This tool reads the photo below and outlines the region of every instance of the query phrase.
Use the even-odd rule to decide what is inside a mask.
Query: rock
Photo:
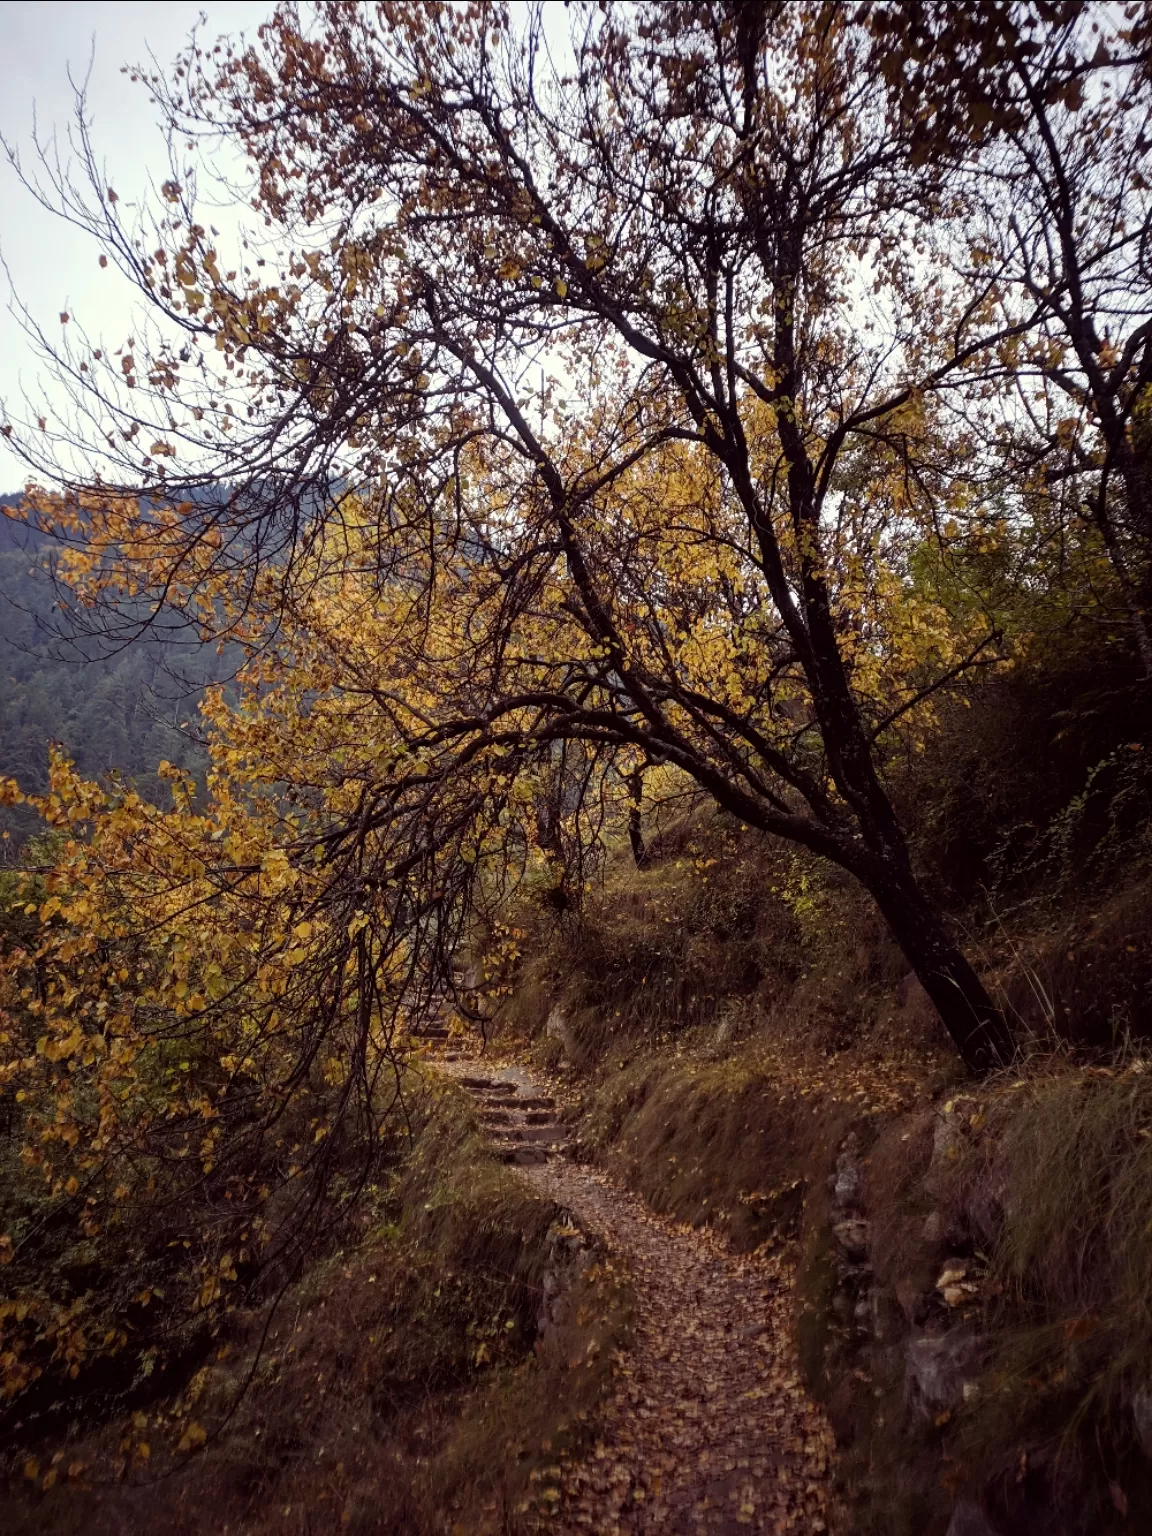
[[[736,1023],[731,1013],[725,1013],[719,1020],[716,1027],[714,1039],[714,1044],[717,1049],[723,1050],[733,1043],[736,1032]]]
[[[868,1223],[863,1219],[852,1217],[833,1224],[832,1231],[837,1243],[848,1258],[854,1261],[860,1261],[868,1256],[869,1230]]]
[[[833,1186],[833,1191],[838,1204],[844,1207],[856,1204],[859,1196],[860,1178],[859,1169],[853,1166],[848,1166],[838,1171]]]
[[[540,1302],[536,1319],[538,1348],[547,1346],[556,1327],[562,1319],[565,1299],[572,1286],[592,1259],[583,1231],[575,1224],[570,1212],[563,1212],[560,1218],[552,1224],[546,1236],[547,1258],[540,1284]]]
[[[931,1186],[932,1181],[948,1175],[959,1160],[968,1143],[969,1120],[978,1110],[977,1100],[965,1096],[947,1101],[937,1113],[933,1136],[933,1150],[926,1181]]]
[[[954,1508],[951,1520],[945,1536],[999,1536],[981,1506],[970,1500],[961,1500]]]
[[[832,1191],[836,1202],[842,1209],[857,1206],[860,1200],[862,1183],[858,1152],[858,1140],[852,1132],[846,1139],[836,1161],[836,1171],[832,1184]]]
[[[749,1014],[747,1004],[733,1000],[721,1006],[714,1036],[714,1049],[724,1053],[729,1047],[748,1034],[753,1021]]]
[[[570,1059],[573,1054],[571,1035],[565,1014],[560,1006],[556,1005],[551,1009],[546,1022],[544,1031],[546,1038],[558,1041],[561,1047],[563,1056]]]
[[[898,1300],[891,1290],[878,1286],[871,1292],[873,1336],[881,1345],[893,1345],[903,1338],[907,1330],[907,1320]]]
[[[1004,1213],[1004,1204],[1007,1194],[1008,1180],[1005,1168],[994,1169],[970,1193],[966,1203],[966,1212],[970,1231],[979,1246],[985,1248],[991,1247],[1002,1230]]]
[[[462,992],[475,991],[480,987],[482,980],[480,967],[474,963],[468,963],[464,965],[454,964],[453,969],[453,980],[457,989]]]
[[[909,1340],[905,1352],[905,1400],[924,1419],[933,1420],[941,1413],[954,1410],[965,1401],[965,1386],[973,1384],[981,1369],[988,1346],[988,1336],[959,1329],[943,1334],[923,1334]]]

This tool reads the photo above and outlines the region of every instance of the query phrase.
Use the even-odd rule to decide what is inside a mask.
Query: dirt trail
[[[559,1157],[564,1136],[551,1099],[522,1068],[493,1068],[458,1059],[443,1068],[469,1087],[507,1160],[525,1164],[524,1174],[626,1260],[637,1294],[636,1338],[605,1411],[599,1440],[588,1459],[565,1469],[563,1514],[554,1528],[566,1535],[663,1532],[671,1536],[724,1533],[826,1532],[831,1431],[800,1383],[791,1334],[791,1275],[778,1257],[733,1254],[712,1234],[676,1226],[652,1214],[638,1198],[597,1171]]]

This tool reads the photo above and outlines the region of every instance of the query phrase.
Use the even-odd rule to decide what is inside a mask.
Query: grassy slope
[[[95,1429],[78,1425],[67,1439],[21,1450],[11,1463],[3,1529],[23,1533],[167,1533],[329,1531],[415,1536],[456,1527],[471,1532],[535,1529],[548,1502],[549,1466],[587,1434],[627,1329],[628,1289],[601,1254],[574,1283],[565,1320],[536,1348],[540,1280],[550,1254],[549,1233],[560,1212],[493,1157],[479,1137],[467,1101],[456,1089],[431,1088],[420,1108],[415,1139],[389,1190],[380,1192],[364,1231],[288,1288],[270,1320],[266,1309],[236,1318],[213,1359],[175,1394]]]

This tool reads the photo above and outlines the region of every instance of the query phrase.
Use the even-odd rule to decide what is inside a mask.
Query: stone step
[[[538,1165],[547,1162],[547,1152],[542,1148],[538,1147],[498,1148],[500,1158],[504,1163],[522,1166]]]
[[[429,1025],[410,1030],[409,1033],[412,1038],[437,1039],[445,1039],[449,1037],[449,1031],[447,1027],[441,1026]]]
[[[461,1086],[473,1091],[485,1091],[505,1087],[491,1079],[472,1076],[462,1076],[457,1079]]]
[[[511,1126],[499,1129],[499,1134],[494,1140],[519,1144],[555,1145],[566,1139],[565,1128],[555,1125],[548,1126]]]
[[[494,1109],[480,1109],[479,1118],[484,1125],[499,1125],[512,1123],[513,1117],[510,1111]]]
[[[530,1109],[523,1115],[527,1125],[544,1125],[557,1123],[554,1109]]]

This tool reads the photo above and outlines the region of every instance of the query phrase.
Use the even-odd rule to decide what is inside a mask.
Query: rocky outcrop
[[[1145,1456],[1152,1460],[1152,1386],[1147,1384],[1135,1390],[1130,1401],[1134,1432],[1138,1443]]]
[[[563,1322],[568,1297],[594,1257],[592,1244],[572,1212],[564,1209],[557,1220],[553,1222],[546,1236],[547,1256],[541,1280],[540,1301],[536,1321],[538,1350],[546,1348]]]
[[[946,1536],[1001,1536],[990,1522],[986,1513],[980,1505],[970,1500],[961,1500],[955,1505],[947,1531]]]
[[[947,1438],[957,1425],[971,1426],[996,1395],[987,1375],[998,1343],[986,1304],[987,1259],[1005,1208],[994,1157],[980,1162],[980,1178],[957,1178],[985,1121],[976,1098],[958,1095],[933,1111],[887,1127],[888,1161],[875,1162],[875,1133],[865,1124],[841,1136],[821,1201],[809,1201],[806,1266],[809,1292],[800,1296],[800,1326],[820,1342],[804,1361],[810,1380],[822,1390],[842,1451],[846,1494],[862,1511],[862,1530],[915,1530],[921,1536],[1068,1536],[1097,1528],[1066,1521],[1063,1502],[1054,1494],[1056,1467],[1039,1448],[1022,1450],[1006,1426],[1001,1468],[976,1474]],[[1132,1436],[1152,1456],[1152,1386],[1130,1396]]]

